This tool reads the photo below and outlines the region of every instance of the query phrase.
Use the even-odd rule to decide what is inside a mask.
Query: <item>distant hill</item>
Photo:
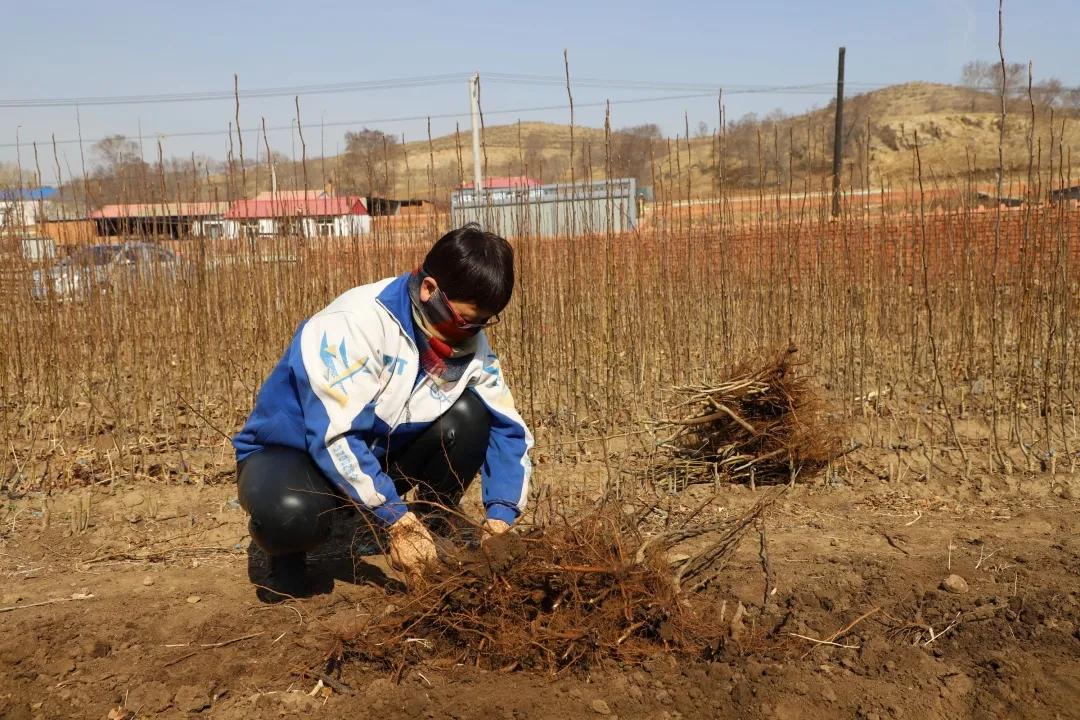
[[[972,172],[984,182],[997,174],[1001,100],[994,94],[950,85],[913,82],[845,98],[844,119],[844,182],[858,187],[904,184],[911,181],[917,141],[925,179],[945,180]],[[767,171],[766,183],[776,182],[777,170],[784,179],[791,154],[798,185],[809,171],[817,180],[831,175],[834,111],[831,100],[828,107],[773,122],[745,125],[735,122],[726,140],[725,173],[735,186],[757,186],[762,163]],[[1027,173],[1031,112],[1027,100],[1009,100],[1003,157],[1008,175]],[[1061,124],[1066,114],[1057,112],[1054,122],[1054,163],[1059,149],[1080,148],[1080,130],[1075,109],[1062,137]],[[691,141],[696,182],[711,183],[711,142]],[[1036,155],[1041,151],[1044,164],[1048,161],[1051,143],[1050,115],[1044,110],[1036,114],[1034,141]],[[759,159],[758,134],[764,148]]]
[[[551,183],[569,178],[570,130],[568,125],[534,122],[524,122],[511,125],[485,126],[481,159],[485,174],[508,176],[527,174]],[[471,128],[465,126],[458,135],[453,134],[404,144],[393,169],[395,193],[401,197],[428,197],[434,184],[435,197],[446,197],[450,190],[472,180],[473,168]],[[574,130],[575,156],[588,146],[601,149],[598,158],[602,167],[603,129],[576,126]],[[339,166],[343,160],[340,156],[332,160]]]
[[[950,177],[971,170],[982,176],[997,172],[1000,123],[1000,100],[995,94],[954,86],[926,83],[908,83],[857,96],[845,103],[845,125],[848,131],[845,153],[850,161],[869,161],[871,182],[889,181],[900,182],[910,177],[916,138],[924,170],[940,177]],[[1011,172],[1026,172],[1031,116],[1030,104],[1024,99],[1008,101],[1004,150],[1005,166]],[[1041,140],[1043,162],[1048,161],[1051,141],[1050,114],[1041,110],[1036,116],[1034,139],[1036,155]],[[1080,129],[1075,122],[1066,122],[1062,147],[1080,149]],[[828,124],[833,116],[831,108],[799,118],[795,121]],[[1067,114],[1058,111],[1054,123],[1054,153],[1062,140],[1060,124]],[[861,154],[860,143],[868,149],[868,157]],[[869,144],[863,141],[869,125]]]
[[[984,183],[996,173],[1000,102],[994,94],[951,85],[911,82],[849,97],[845,101],[845,182],[857,186],[902,185],[911,180],[917,137],[925,175],[940,180],[961,175],[971,168]],[[647,169],[639,172],[641,184],[655,184],[658,195],[686,197],[688,176],[690,196],[711,196],[718,182],[718,159],[722,154],[724,182],[729,189],[757,187],[764,174],[765,185],[786,184],[790,168],[800,189],[808,173],[818,185],[830,174],[834,117],[831,105],[788,118],[730,121],[722,148],[715,137],[657,139],[634,144],[613,144],[614,152],[636,152]],[[483,164],[487,175],[530,175],[548,183],[571,179],[570,127],[562,124],[523,122],[485,127]],[[459,134],[406,143],[392,163],[393,194],[400,197],[431,197],[445,203],[450,190],[471,179],[473,172],[470,129],[463,126]],[[1030,110],[1026,100],[1010,100],[1004,155],[1008,173],[1021,176],[1027,171]],[[601,128],[575,126],[573,177],[603,178],[606,165],[605,134]],[[1035,127],[1036,151],[1047,161],[1080,146],[1080,122],[1065,122],[1063,144],[1061,122],[1068,113],[1058,110],[1055,116],[1053,153],[1048,112],[1039,112]],[[326,160],[341,178],[343,155]]]

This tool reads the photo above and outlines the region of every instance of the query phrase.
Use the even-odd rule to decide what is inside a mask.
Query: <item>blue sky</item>
[[[236,72],[242,89],[400,78],[471,72],[560,75],[563,49],[568,49],[573,77],[692,83],[719,87],[833,84],[837,46],[847,45],[848,83],[887,84],[915,80],[954,82],[967,59],[996,59],[997,0],[834,0],[830,2],[586,2],[366,3],[270,1],[262,2],[21,2],[5,16],[0,99],[61,98],[229,90]],[[231,100],[159,105],[85,106],[79,109],[83,137],[90,141],[111,133],[162,135],[165,156],[188,156],[191,152],[224,158]],[[321,118],[328,123],[458,113],[467,128],[468,88],[460,83],[300,97],[310,154],[339,151],[346,126],[317,130]],[[1034,62],[1036,77],[1057,76],[1068,85],[1080,85],[1076,43],[1080,4],[1075,0],[1011,0],[1006,3],[1005,46],[1008,61]],[[0,146],[21,140],[75,139],[78,133],[74,108],[9,108],[0,108]],[[699,121],[717,124],[714,96],[617,105],[613,109],[614,127],[657,121],[669,134],[681,131],[685,111],[693,129]],[[564,104],[565,92],[557,87],[488,82],[482,86],[485,111]],[[730,94],[726,103],[729,117],[779,108],[792,112],[827,103],[831,93],[814,94]],[[295,114],[293,97],[243,100],[241,125],[289,126]],[[686,91],[579,87],[574,93],[578,103],[678,95]],[[567,121],[567,110],[492,114],[489,124],[526,120]],[[425,120],[365,124],[415,140],[426,136]],[[272,148],[290,154],[293,136],[288,129],[270,134]],[[582,107],[576,119],[583,124],[602,125],[603,109]],[[79,169],[79,145],[62,145],[60,163]],[[432,119],[434,135],[454,130],[454,118]],[[221,131],[214,136],[176,137],[173,132]],[[0,161],[15,160],[14,147],[0,147]],[[33,151],[23,148],[24,164]]]

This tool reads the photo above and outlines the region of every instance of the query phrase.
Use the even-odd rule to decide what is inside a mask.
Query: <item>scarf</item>
[[[476,351],[478,344],[477,334],[465,337],[452,345],[434,335],[432,328],[438,328],[441,334],[450,337],[460,333],[449,314],[436,303],[420,301],[420,288],[423,278],[422,271],[418,269],[412,272],[408,280],[408,288],[415,328],[414,337],[418,349],[421,369],[441,381],[452,382],[461,378]]]

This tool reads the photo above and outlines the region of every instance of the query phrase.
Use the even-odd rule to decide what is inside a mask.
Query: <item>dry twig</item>
[[[8,612],[16,610],[42,606],[58,603],[92,599],[96,596],[92,594],[76,593],[69,597],[52,599],[48,600],[25,604],[0,607],[0,613]]]

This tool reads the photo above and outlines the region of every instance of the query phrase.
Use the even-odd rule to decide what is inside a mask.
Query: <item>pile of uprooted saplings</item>
[[[339,637],[330,664],[352,661],[380,665],[394,676],[421,661],[449,667],[460,664],[491,669],[556,671],[573,667],[590,667],[607,658],[633,662],[662,650],[684,656],[708,657],[722,649],[728,630],[711,603],[699,591],[716,578],[743,538],[762,520],[776,493],[764,496],[746,512],[707,522],[677,524],[647,538],[639,528],[645,513],[627,514],[607,505],[576,518],[559,517],[545,527],[493,538],[484,548],[461,549],[444,557],[444,566],[428,578],[428,583],[404,596],[393,596],[394,608]]]
[[[679,485],[707,482],[746,482],[750,484],[794,481],[799,475],[820,469],[838,454],[839,437],[823,419],[821,405],[807,375],[799,373],[793,346],[768,361],[757,365],[745,364],[735,369],[725,381],[709,385],[680,386],[673,389],[672,417],[654,424],[660,451],[658,463],[652,470],[675,481]]]
[[[647,529],[647,512],[628,512],[614,502],[574,517],[556,516],[539,527],[495,538],[483,548],[451,549],[425,586],[388,600],[394,604],[339,636],[330,664],[350,660],[379,665],[395,676],[421,661],[449,666],[463,664],[491,669],[557,671],[574,667],[589,667],[607,658],[631,662],[660,651],[683,656],[709,657],[723,647],[730,631],[714,604],[701,591],[716,579],[745,536],[756,528],[761,533],[763,570],[770,575],[764,547],[764,515],[781,490],[773,490],[745,512],[707,520],[695,512],[681,522],[667,522],[663,528]],[[826,463],[837,447],[819,419],[807,381],[796,374],[791,349],[757,368],[741,367],[726,381],[715,385],[676,388],[676,410],[684,417],[656,424],[664,432],[662,472],[682,477],[681,484],[716,479],[774,482]]]

